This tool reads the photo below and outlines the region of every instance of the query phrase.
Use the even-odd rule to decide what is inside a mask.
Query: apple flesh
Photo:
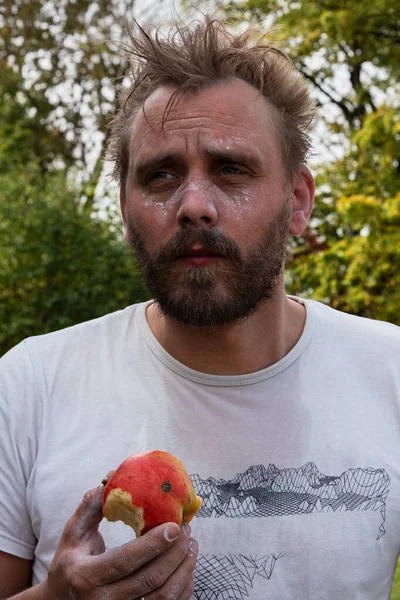
[[[133,528],[137,537],[156,526],[166,522],[174,522],[179,525],[190,522],[201,506],[202,502],[201,498],[197,496],[189,476],[182,462],[171,454],[163,451],[155,450],[133,454],[122,462],[110,479],[106,482],[103,497],[103,516],[110,521],[122,521]]]

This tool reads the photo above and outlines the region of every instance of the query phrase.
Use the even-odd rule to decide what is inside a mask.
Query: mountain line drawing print
[[[253,587],[253,581],[256,576],[269,580],[273,573],[276,562],[282,555],[270,555],[259,558],[247,557],[239,554],[226,556],[222,555],[199,555],[197,562],[194,579],[194,589],[193,596],[198,600],[243,600],[249,596],[249,592]]]
[[[379,511],[382,518],[377,537],[378,540],[385,532],[386,501],[390,485],[390,478],[384,469],[362,468],[348,469],[340,475],[324,475],[312,461],[301,467],[280,469],[273,464],[252,466],[228,481],[211,477],[204,480],[198,474],[190,475],[197,493],[203,500],[203,504],[197,516],[205,518],[217,518],[221,516],[237,518],[275,517],[289,515],[302,515],[316,513],[347,511]]]

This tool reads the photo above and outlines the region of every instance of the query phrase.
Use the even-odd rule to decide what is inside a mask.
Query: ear
[[[127,229],[126,220],[126,209],[125,194],[122,183],[120,189],[120,207],[123,224],[124,236],[125,241],[129,242],[129,238]]]
[[[314,202],[315,186],[314,179],[310,171],[306,166],[302,165],[294,176],[292,194],[292,217],[289,232],[291,235],[298,236],[302,234],[306,227],[310,218]]]

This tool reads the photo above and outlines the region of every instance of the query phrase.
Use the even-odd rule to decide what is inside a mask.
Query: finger
[[[176,543],[180,536],[185,537],[176,523],[167,523],[154,528],[131,542],[110,550],[101,555],[88,557],[85,562],[85,567],[90,568],[92,581],[99,585],[104,585],[121,579],[127,577],[135,572],[148,562],[158,557],[167,551],[170,547]]]
[[[197,542],[191,538],[189,542],[189,546],[188,551],[185,557],[178,567],[171,574],[164,582],[164,583],[157,591],[157,597],[173,598],[181,600],[189,600],[191,596],[193,588],[193,577],[197,559],[198,549]],[[151,592],[147,594],[146,599],[153,600]]]
[[[177,541],[161,555],[146,564],[130,576],[124,578],[114,584],[107,587],[108,595],[123,600],[127,600],[144,597],[148,600],[164,597],[177,598],[188,582],[192,578],[196,559],[193,552],[189,552],[189,538],[182,532]]]
[[[84,537],[86,533],[97,528],[103,517],[102,510],[102,500],[104,487],[101,485],[85,493],[80,504],[72,516],[67,523],[63,533],[63,540],[75,545]]]
[[[192,597],[194,590],[194,583],[193,576],[190,581],[189,581],[184,589],[181,593],[177,600],[190,600]]]

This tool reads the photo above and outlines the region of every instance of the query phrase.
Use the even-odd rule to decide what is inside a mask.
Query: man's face
[[[127,239],[133,248],[150,291],[164,313],[182,323],[200,327],[224,325],[245,318],[255,311],[262,301],[273,298],[282,277],[288,235],[292,222],[292,196],[286,182],[279,141],[271,110],[253,87],[239,80],[233,80],[184,96],[170,113],[162,130],[162,120],[165,107],[174,89],[169,87],[160,88],[145,102],[145,114],[139,111],[132,126],[129,169],[125,192],[120,198]]]

